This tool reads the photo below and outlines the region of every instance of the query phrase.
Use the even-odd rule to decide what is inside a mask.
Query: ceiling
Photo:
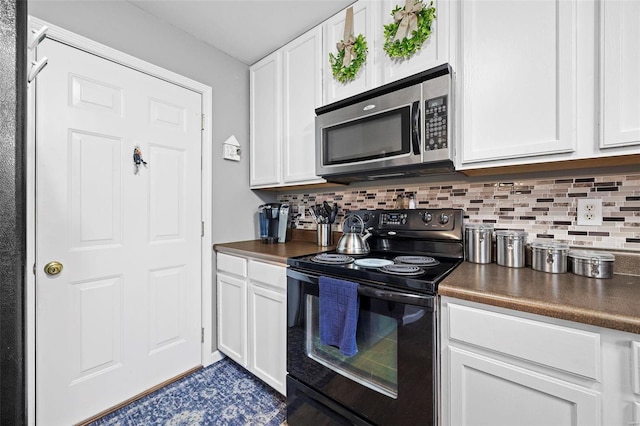
[[[128,0],[131,4],[211,45],[248,65],[252,64],[351,4],[354,0],[226,0]]]

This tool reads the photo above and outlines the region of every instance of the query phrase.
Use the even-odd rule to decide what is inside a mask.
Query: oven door
[[[359,289],[359,314],[356,337],[358,353],[350,357],[343,356],[337,348],[321,344],[319,336],[319,298],[318,275],[288,268],[288,356],[287,363],[289,375],[335,404],[361,417],[364,421],[374,424],[436,424],[436,328],[435,297],[401,292],[360,284]],[[288,408],[288,418],[300,418]]]

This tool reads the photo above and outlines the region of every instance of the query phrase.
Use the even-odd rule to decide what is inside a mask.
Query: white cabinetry
[[[323,103],[328,104],[382,85],[426,70],[448,62],[451,54],[450,43],[452,27],[451,13],[452,11],[451,2],[446,0],[433,0],[437,17],[432,27],[432,34],[419,51],[409,59],[391,59],[384,50],[384,31],[383,26],[393,21],[391,13],[396,5],[404,6],[404,0],[360,0],[353,5],[354,17],[354,35],[363,34],[367,40],[368,53],[366,61],[354,80],[346,83],[339,82],[333,77],[329,59],[329,53],[337,54],[336,44],[343,39],[346,12],[343,10],[323,23],[324,49],[322,53],[323,80],[324,96]],[[424,5],[429,5],[429,0],[423,0]]]
[[[217,258],[217,300],[218,348],[229,357],[244,367],[248,367],[247,356],[247,266],[245,259],[218,253]]]
[[[282,138],[282,89],[281,52],[277,51],[253,65],[250,70],[250,187],[273,186],[278,185],[281,180],[282,160],[281,156]]]
[[[638,395],[634,387],[640,375],[637,364],[638,335],[549,318],[450,298],[442,297],[441,355],[442,373],[442,425],[449,425],[582,425],[633,424]]]
[[[314,131],[315,109],[321,103],[321,68],[320,57],[322,34],[318,26],[250,67],[250,182],[252,188],[262,188],[325,182],[315,175],[315,135]]]
[[[329,58],[330,53],[337,54],[337,45],[344,37],[344,31],[346,16],[346,10],[342,11],[325,21],[322,26],[323,30],[324,48],[322,54],[323,84],[324,92],[324,104],[328,104],[365,91],[375,87],[378,83],[376,69],[374,63],[377,52],[376,39],[376,33],[380,30],[375,20],[378,15],[379,4],[373,1],[367,1],[361,0],[352,5],[353,9],[353,33],[356,38],[360,33],[366,38],[368,52],[366,60],[360,69],[354,80],[344,83],[337,81],[333,76]]]
[[[253,259],[219,253],[217,270],[218,346],[222,352],[243,366],[282,394],[286,392],[286,267]]]
[[[452,30],[451,19],[451,0],[434,0],[433,5],[436,10],[436,18],[432,25],[432,33],[418,52],[408,59],[391,59],[386,53],[383,48],[385,40],[383,26],[394,22],[391,12],[397,5],[404,6],[405,2],[401,0],[384,0],[378,3],[380,16],[377,34],[378,39],[376,43],[377,47],[374,57],[376,67],[381,73],[381,82],[385,84],[429,69],[448,62],[450,57],[450,34]],[[431,1],[423,0],[424,4],[428,6]]]
[[[576,86],[577,24],[575,0],[530,1],[494,1],[466,0],[459,3],[460,20],[457,75],[459,138],[462,143],[461,168],[480,162],[571,152],[576,149],[576,115],[577,105]]]
[[[640,145],[640,2],[636,1],[616,0],[600,0],[600,31],[601,43],[600,47],[601,121],[601,131],[600,148],[605,148],[635,145]]]

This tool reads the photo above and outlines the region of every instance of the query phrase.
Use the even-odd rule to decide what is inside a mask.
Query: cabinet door
[[[217,307],[218,329],[218,349],[244,367],[248,368],[247,357],[247,321],[246,323],[247,313],[246,309],[247,303],[247,281],[230,276],[218,272],[217,277]]]
[[[329,53],[337,54],[336,46],[344,37],[344,29],[346,14],[345,9],[324,22],[323,29],[324,48],[322,56],[324,97],[324,104],[328,104],[355,94],[363,92],[373,87],[377,84],[375,72],[375,57],[378,53],[375,45],[376,24],[375,20],[376,10],[380,6],[374,1],[361,0],[353,5],[354,23],[354,35],[363,34],[367,40],[368,52],[366,61],[361,67],[354,80],[346,83],[341,83],[334,78],[329,60]]]
[[[601,134],[600,147],[605,148],[640,144],[640,2],[636,1],[610,0],[601,0],[601,31]]]
[[[394,22],[391,12],[397,5],[404,6],[404,0],[383,0],[380,4],[381,8],[380,12],[381,20],[378,43],[380,56],[377,68],[382,70],[382,83],[385,84],[420,72],[448,62],[450,57],[449,33],[451,29],[450,14],[450,0],[434,0],[433,5],[436,10],[436,18],[432,25],[432,32],[429,38],[422,46],[420,50],[409,59],[391,59],[386,53],[383,48],[385,40],[382,26]],[[422,1],[426,6],[430,1]]]
[[[600,397],[599,393],[552,378],[450,346],[448,350],[450,370],[450,411],[448,415],[451,425],[490,425],[494,426],[507,425],[529,425],[584,426],[600,424]]]
[[[286,390],[286,294],[252,282],[249,291],[249,306],[251,365],[250,369],[253,373],[284,395]]]
[[[322,83],[321,60],[320,56],[322,51],[322,31],[320,25],[282,48],[284,97],[283,106],[283,180],[284,184],[293,183],[306,183],[325,182],[315,175],[315,108],[321,104]]]
[[[459,136],[462,143],[462,164],[504,159],[515,159],[575,151],[576,105],[576,0],[522,1],[501,0],[495,1],[465,0],[460,3],[461,22],[459,51],[460,55],[457,90],[461,104],[458,111],[461,124]],[[526,162],[521,160],[508,163],[513,164]]]
[[[281,125],[282,119],[281,52],[277,51],[251,66],[250,71],[250,186],[275,185],[281,181],[281,148],[282,132]]]

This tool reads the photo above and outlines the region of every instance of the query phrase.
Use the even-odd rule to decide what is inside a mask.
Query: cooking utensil
[[[328,221],[330,217],[332,212],[331,206],[329,205],[327,201],[324,201],[323,203],[323,207],[325,216],[326,217]]]
[[[338,207],[336,203],[334,203],[330,216],[329,221],[330,219],[330,223],[334,223],[338,212]]]
[[[369,246],[366,240],[372,235],[365,228],[364,222],[360,216],[353,214],[348,214],[343,221],[343,228],[350,216],[356,217],[360,222],[365,233],[364,236],[356,231],[356,226],[352,224],[350,231],[343,233],[336,248],[336,252],[344,254],[368,254],[370,250]]]
[[[316,223],[319,224],[319,222],[317,216],[315,212],[315,210],[314,206],[310,206],[309,211],[311,216]]]

